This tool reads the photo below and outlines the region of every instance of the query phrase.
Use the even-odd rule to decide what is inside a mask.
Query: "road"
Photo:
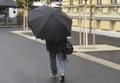
[[[0,83],[59,83],[59,78],[54,79],[49,76],[50,73],[49,68],[49,58],[48,53],[46,50],[46,48],[44,43],[45,42],[41,43],[35,40],[37,39],[31,39],[21,36],[17,34],[12,33],[11,31],[17,31],[20,29],[12,28],[0,28]],[[99,64],[101,63],[94,62],[85,58],[72,54],[68,56],[68,60],[66,74],[66,82],[64,83],[120,83],[120,70],[109,67],[105,65]],[[79,55],[83,56],[89,53],[76,53]]]

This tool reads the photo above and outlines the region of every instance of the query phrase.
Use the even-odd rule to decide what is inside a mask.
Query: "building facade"
[[[65,13],[69,15],[70,19],[71,17],[73,21],[73,26],[77,26],[76,27],[80,26],[80,18],[86,17],[87,20],[85,21],[87,25],[86,24],[87,28],[88,28],[92,27],[93,29],[93,27],[98,29],[111,31],[115,31],[119,32],[120,30],[120,0],[62,0],[62,9]],[[92,19],[95,19],[95,26],[93,26],[93,22]]]

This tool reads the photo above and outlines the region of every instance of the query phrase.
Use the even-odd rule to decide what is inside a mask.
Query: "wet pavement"
[[[108,60],[113,62],[118,63],[120,64],[120,50],[112,50],[110,51],[98,51],[88,52],[84,52],[84,53],[97,57]],[[120,47],[120,43],[118,42],[120,42],[120,38],[111,37],[99,35],[96,35],[96,39],[95,37],[96,41],[96,45],[99,44],[104,44],[113,46],[118,47]],[[71,39],[71,42],[75,45],[79,45],[79,39],[78,41],[79,37],[79,33],[77,32],[72,32],[72,38],[73,38],[75,39]],[[88,38],[89,44],[89,45],[92,44],[93,40],[92,42],[92,34],[89,34]]]
[[[120,50],[112,50],[108,51],[98,51],[86,52],[82,52],[88,54],[92,56],[98,57],[104,59],[117,63],[119,63],[120,65]],[[118,47],[120,47],[120,43],[118,42],[120,42],[120,38],[111,37],[100,35],[96,35],[95,37],[96,41],[96,45],[99,44],[104,44],[113,46]],[[79,45],[79,32],[73,31],[72,30],[71,37],[73,38],[69,38],[70,42],[74,45]],[[88,34],[88,44],[91,45],[93,44],[92,37],[94,36],[92,34]],[[30,32],[28,33],[22,33],[25,34],[32,36],[35,36]]]
[[[22,29],[16,28],[0,28],[0,83],[60,83],[59,80],[59,75],[58,73],[58,78],[54,79],[49,76],[50,73],[49,68],[49,58],[48,53],[46,50],[45,44],[32,40],[16,34],[10,32],[13,31],[17,31]],[[71,54],[68,58],[69,62],[67,63],[66,78],[66,82],[64,83],[120,83],[120,78],[119,80],[120,74],[120,70],[117,70],[91,61],[80,57],[73,54]],[[117,51],[112,51],[88,52],[84,52],[85,54],[89,54],[90,56],[94,56],[109,60],[114,62],[119,63],[120,56],[120,51],[119,51],[115,50]],[[102,43],[119,47],[119,38],[114,38],[103,36],[98,36],[100,35],[96,36],[96,43],[102,44]],[[79,43],[78,39],[79,35],[77,32],[72,32],[72,38],[70,38],[71,43],[74,45],[80,44]],[[31,36],[32,36],[32,33],[23,33]]]

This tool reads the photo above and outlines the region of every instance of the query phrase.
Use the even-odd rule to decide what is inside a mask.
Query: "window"
[[[117,0],[111,0],[111,4],[116,4],[117,2]]]
[[[88,0],[85,0],[85,4],[86,4]]]
[[[33,0],[36,1],[41,1],[39,0]]]
[[[63,1],[61,0],[54,0],[57,1]]]
[[[102,0],[97,0],[97,4],[102,4]]]
[[[82,4],[83,2],[83,0],[79,0],[79,3]]]
[[[83,0],[79,0],[79,3],[82,4],[83,2],[84,1],[85,3],[89,0]]]
[[[70,0],[70,5],[73,5],[73,0]]]

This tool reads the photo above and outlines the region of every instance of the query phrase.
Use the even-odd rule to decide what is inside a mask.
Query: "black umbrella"
[[[17,5],[16,1],[12,0],[0,0],[0,7],[17,7]]]
[[[71,28],[72,22],[67,15],[60,10],[60,9],[48,7],[46,6],[43,6],[36,8],[29,11],[28,14],[28,24],[32,30],[34,35],[37,37],[35,38],[39,38],[48,40],[54,42],[56,42],[64,38],[65,37],[70,36],[71,34]]]

